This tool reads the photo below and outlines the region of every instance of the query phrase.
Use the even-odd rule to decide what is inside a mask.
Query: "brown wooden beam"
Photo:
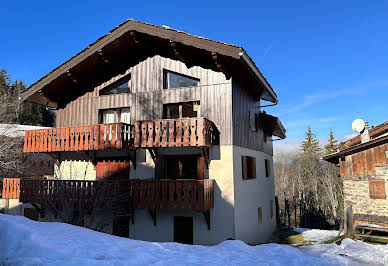
[[[208,170],[209,167],[209,161],[208,148],[206,147],[201,147],[202,156],[204,157],[205,163]]]
[[[216,66],[217,70],[221,72],[225,75],[227,79],[230,79],[231,77],[230,70],[229,72],[225,64],[223,63],[221,58],[217,53],[213,52],[212,54],[212,58]]]
[[[102,50],[101,48],[97,53],[97,54],[102,61],[106,64],[109,63],[109,59],[107,59],[107,58],[103,51]]]
[[[71,80],[74,84],[78,85],[78,81],[73,73],[69,70],[66,72],[66,76],[71,79]]]
[[[61,164],[57,157],[56,158],[55,153],[48,153],[48,154],[53,162],[54,162],[59,168]]]

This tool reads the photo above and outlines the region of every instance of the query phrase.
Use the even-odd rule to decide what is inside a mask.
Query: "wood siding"
[[[118,94],[114,95],[98,96],[98,91],[122,77],[122,75],[111,79],[100,86],[96,87],[94,91],[86,94],[74,101],[70,103],[63,109],[58,110],[56,126],[58,127],[98,124],[98,113],[99,109],[105,109],[125,107],[131,107],[131,118],[132,122],[139,120],[154,120],[163,118],[163,104],[192,101],[200,101],[201,109],[201,116],[207,118],[215,124],[220,133],[220,141],[221,145],[232,145],[232,95],[231,82],[227,80],[223,74],[198,67],[193,67],[189,69],[181,62],[156,56],[140,63],[126,72],[126,74],[131,74],[131,94]],[[195,77],[200,79],[200,86],[165,90],[163,88],[163,71],[164,69]]]
[[[340,171],[341,177],[347,178],[352,177],[362,177],[368,175],[373,175],[375,171],[375,166],[380,166],[388,164],[388,158],[386,158],[385,151],[388,151],[388,144],[384,142],[384,144],[355,153],[346,156],[342,159],[340,159]]]
[[[233,108],[232,106],[233,126],[233,144],[242,147],[262,151],[268,154],[273,155],[272,142],[269,136],[268,141],[264,142],[264,134],[260,123],[256,123],[257,126],[255,131],[251,131],[251,127],[250,112],[254,111],[258,114],[260,110],[258,107],[260,102],[256,100],[253,94],[248,91],[243,85],[234,79],[233,79],[232,83],[233,85],[232,94]]]

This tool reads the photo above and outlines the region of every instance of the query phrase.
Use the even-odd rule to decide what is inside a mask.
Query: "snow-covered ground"
[[[326,245],[320,244],[299,248],[287,245],[273,244],[267,244],[255,246],[249,246],[240,241],[227,241],[215,246],[186,245],[174,243],[158,243],[139,241],[117,237],[61,223],[47,223],[31,221],[24,217],[4,215],[0,214],[0,265],[147,265],[151,264],[160,265],[383,265],[388,262],[388,246],[371,245],[361,242],[349,240],[344,240],[342,245],[338,246],[334,244]]]
[[[294,231],[302,234],[303,239],[308,242],[314,242],[321,243],[326,241],[334,237],[338,236],[339,231],[331,230],[321,230],[317,229],[299,228],[293,228]]]

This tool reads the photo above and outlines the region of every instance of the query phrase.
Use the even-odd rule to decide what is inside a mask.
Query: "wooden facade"
[[[149,58],[130,69],[124,74],[110,80],[95,88],[93,92],[88,93],[71,102],[64,108],[58,110],[56,125],[58,127],[65,127],[83,125],[98,124],[99,120],[98,116],[99,110],[127,107],[131,109],[131,121],[146,120],[152,120],[163,119],[163,104],[184,102],[199,101],[201,108],[200,116],[206,118],[214,123],[220,133],[220,145],[232,145],[232,107],[232,90],[231,81],[226,79],[222,73],[196,67],[189,69],[181,62],[161,57],[162,56],[157,56]],[[163,89],[163,72],[166,70],[172,71],[200,79],[200,85],[196,87],[190,87],[174,89]],[[100,90],[113,83],[126,75],[131,75],[131,94],[121,94],[98,96]]]
[[[388,164],[388,159],[386,155],[386,151],[388,151],[388,143],[383,143],[376,146],[353,153],[346,155],[342,158],[339,159],[340,171],[341,177],[345,178],[358,177],[369,176],[374,175],[376,166],[382,166]]]

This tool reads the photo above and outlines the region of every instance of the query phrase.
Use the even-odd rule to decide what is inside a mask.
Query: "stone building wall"
[[[388,223],[388,166],[384,166],[380,167],[376,167],[376,175],[369,178],[381,178],[385,180],[385,186],[387,198],[385,199],[371,199],[369,191],[369,183],[367,178],[359,179],[343,179],[344,191],[344,198],[345,208],[351,205],[353,210],[354,220],[368,221],[372,222],[381,223]]]

